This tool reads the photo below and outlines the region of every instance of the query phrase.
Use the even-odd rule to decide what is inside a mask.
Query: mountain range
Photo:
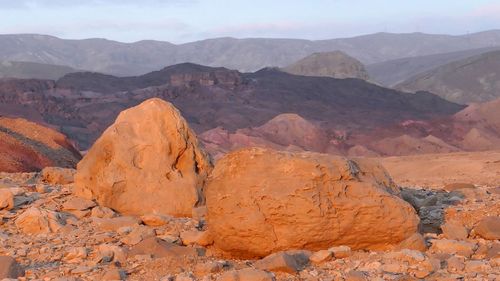
[[[224,38],[210,39],[177,45],[167,42],[149,40],[130,43],[124,43],[102,39],[68,40],[46,35],[26,34],[0,35],[0,61],[23,61],[68,66],[73,68],[122,76],[140,75],[163,68],[164,66],[187,62],[234,69],[244,72],[255,71],[265,67],[284,67],[316,52],[342,51],[365,64],[371,64],[396,59],[500,46],[500,30],[482,32],[457,36],[416,33],[402,34],[380,33],[349,38],[311,41],[299,39],[274,39],[254,38],[246,39]]]
[[[381,33],[353,38],[316,41],[288,39],[243,39],[221,38],[178,45],[155,41],[142,41],[129,44],[100,39],[66,40],[40,35],[0,35],[0,50],[0,80],[0,116],[20,117],[63,132],[82,150],[86,150],[121,111],[152,97],[158,97],[171,102],[180,110],[212,155],[217,156],[239,147],[261,146],[287,150],[305,150],[354,156],[402,155],[428,153],[484,150],[500,148],[500,131],[495,107],[500,100],[500,87],[497,71],[500,67],[500,31],[491,31],[461,36]],[[208,65],[195,64],[188,61],[201,61]]]

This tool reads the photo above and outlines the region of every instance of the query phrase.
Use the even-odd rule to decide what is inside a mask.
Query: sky
[[[0,0],[0,34],[27,33],[46,34],[68,39],[103,38],[125,42],[133,42],[143,40],[157,40],[181,43],[217,37],[227,37],[244,38],[253,37],[276,38],[298,38],[315,40],[348,37],[379,32],[391,32],[396,33],[419,32],[438,34],[464,34],[493,29],[500,29],[500,0],[285,0],[137,0]]]

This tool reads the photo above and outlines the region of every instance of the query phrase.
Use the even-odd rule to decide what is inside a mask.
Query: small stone
[[[47,193],[51,191],[51,188],[48,186],[44,184],[36,184],[35,187],[36,192],[43,194],[43,193]]]
[[[9,256],[0,256],[0,280],[7,278],[11,278],[16,279],[25,275],[25,272],[23,268],[19,265],[15,259]]]
[[[148,227],[141,225],[137,225],[139,226],[134,227],[130,233],[125,237],[121,240],[121,242],[127,245],[133,245],[137,244],[143,240],[150,237],[154,237],[156,235],[155,234],[154,230]]]
[[[134,217],[128,216],[122,216],[124,217],[106,218],[93,218],[93,220],[99,230],[106,231],[117,231],[119,228],[127,226],[133,227],[138,225],[142,222],[140,220]]]
[[[148,215],[141,216],[141,219],[145,225],[152,226],[162,226],[169,223],[169,222],[172,218],[168,216],[152,214]]]
[[[24,212],[16,219],[15,223],[18,228],[25,233],[30,234],[38,234],[45,233],[56,232],[63,227],[63,225],[59,214],[53,211],[31,207]]]
[[[396,248],[397,249],[404,249],[417,250],[423,252],[425,252],[427,248],[425,241],[423,237],[420,233],[415,233],[400,243]]]
[[[500,258],[500,243],[494,243],[488,250],[486,254],[486,258],[491,259],[496,259]]]
[[[351,271],[347,273],[345,277],[345,281],[368,281],[368,280],[364,272],[358,271]]]
[[[192,281],[196,280],[194,276],[190,273],[186,272],[184,272],[179,274],[175,277],[175,281]]]
[[[374,262],[369,262],[365,264],[360,266],[361,267],[357,268],[363,271],[379,271],[382,265],[383,264],[378,261],[372,261]]]
[[[74,176],[77,170],[73,169],[56,167],[45,167],[41,172],[41,178],[43,182],[55,185],[62,185],[69,184],[74,182]]]
[[[285,252],[287,251],[282,251],[271,254],[264,258],[255,262],[254,264],[255,268],[270,271],[277,272],[296,273],[303,269],[307,264],[309,260],[309,256],[305,261],[303,254],[297,253],[292,252],[294,251]]]
[[[107,262],[116,261],[121,263],[125,263],[127,258],[127,252],[121,247],[116,245],[108,244],[103,244],[98,247],[99,257],[100,255],[99,259],[104,262]]]
[[[0,210],[4,209],[9,210],[13,209],[15,205],[14,204],[14,195],[9,189],[3,188],[1,189],[0,190]]]
[[[130,226],[123,226],[125,227],[121,227],[116,230],[116,232],[120,235],[127,235],[132,232],[133,228]]]
[[[69,250],[66,254],[64,259],[69,263],[78,263],[80,262],[87,257],[88,253],[87,249],[84,247],[76,247],[78,248],[73,248]]]
[[[449,191],[449,192],[452,191],[463,189],[472,189],[476,188],[474,184],[466,183],[452,183],[444,186],[444,190]]]
[[[488,192],[491,194],[495,194],[500,195],[500,186],[496,186],[498,187],[493,187],[488,189]]]
[[[107,207],[98,206],[94,208],[93,208],[91,212],[91,216],[97,218],[112,218],[115,216],[115,212],[109,208]]]
[[[78,266],[70,271],[72,272],[70,273],[75,274],[80,274],[89,272],[94,268],[87,266]]]
[[[396,251],[389,252],[384,255],[385,258],[399,260],[397,261],[416,262],[420,262],[425,260],[425,257],[423,253],[422,255],[422,252],[415,250],[403,249],[403,250],[395,252]]]
[[[209,232],[207,231],[200,231],[194,230],[192,231],[187,231],[181,232],[180,236],[182,241],[184,245],[194,245],[207,246],[213,244],[213,239]]]
[[[130,251],[129,255],[131,256],[148,254],[153,256],[156,258],[174,258],[191,257],[195,257],[201,255],[202,253],[196,249],[192,247],[184,247],[164,241],[155,237],[150,237],[133,246]]]
[[[500,240],[500,217],[496,216],[497,217],[490,216],[482,219],[474,228],[474,233],[485,239],[492,240]]]
[[[419,233],[414,233],[414,234],[402,241],[396,248],[396,250],[400,250],[404,249],[415,250],[422,252],[424,252],[427,250],[427,246],[425,243],[424,237]]]
[[[329,260],[333,257],[333,253],[331,251],[327,250],[321,250],[312,254],[309,258],[310,261],[315,264],[319,264]]]
[[[102,274],[101,279],[102,280],[110,281],[113,280],[125,280],[126,276],[126,273],[122,270],[118,268],[112,268],[107,270]]]
[[[406,264],[398,262],[390,262],[392,263],[387,263],[382,265],[381,269],[385,272],[396,274],[401,274],[407,272],[408,268],[408,267]]]
[[[487,247],[489,246],[483,243],[480,243],[476,250],[475,251],[474,255],[470,258],[475,259],[484,259],[486,256],[489,248]]]
[[[97,205],[94,201],[93,201],[77,197],[72,197],[63,204],[62,207],[63,210],[74,210],[83,211],[91,208]]]
[[[432,241],[431,250],[435,252],[441,253],[452,254],[450,255],[457,254],[465,257],[469,257],[473,254],[477,244],[469,242],[446,239],[436,240],[438,239]]]
[[[422,276],[424,277],[412,277],[414,276],[404,274],[399,276],[395,279],[393,280],[398,281],[420,281],[420,279],[418,278],[423,278],[427,276],[428,275],[427,272],[420,271],[416,271],[418,272],[415,272],[415,276]]]
[[[484,261],[476,260],[472,260],[470,261],[466,261],[465,264],[465,270],[468,272],[488,272],[490,269],[489,265]]]
[[[328,249],[333,255],[335,258],[339,259],[349,257],[351,254],[351,248],[348,246],[340,246],[336,247],[333,247]]]
[[[232,270],[224,273],[215,280],[219,281],[274,281],[275,277],[271,273],[261,270],[250,268],[246,268],[244,269],[236,270]]]
[[[224,265],[222,263],[209,261],[210,262],[201,263],[197,264],[194,271],[196,276],[201,277],[206,275],[211,274],[217,273],[223,270]]]
[[[413,273],[413,275],[416,277],[409,276],[405,277],[408,279],[403,279],[403,280],[415,280],[416,281],[420,279],[424,278],[428,276],[432,273],[432,271],[424,270],[418,270]],[[397,280],[402,280],[401,278]]]
[[[465,268],[464,259],[463,257],[452,256],[446,261],[447,263],[447,270],[450,272],[462,272],[464,269]]]
[[[467,239],[468,235],[468,231],[464,226],[463,224],[458,221],[449,221],[444,224],[441,227],[444,237],[448,239],[460,240],[464,240]]]

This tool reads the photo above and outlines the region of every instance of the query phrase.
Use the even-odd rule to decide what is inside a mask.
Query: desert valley
[[[179,44],[150,40],[125,43],[104,39],[75,40],[36,34],[0,34],[0,280],[72,280],[251,281],[292,280],[323,281],[416,280],[500,280],[500,29],[457,35],[439,35],[423,33],[381,33],[326,40],[256,38],[240,39],[224,37]]]

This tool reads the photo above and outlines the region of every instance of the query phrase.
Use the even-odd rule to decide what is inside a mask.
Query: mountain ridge
[[[489,31],[465,35],[437,35],[418,33],[404,33],[400,34],[384,33],[369,34],[350,38],[327,39],[322,40],[259,38],[248,38],[240,39],[224,38],[208,39],[180,44],[151,40],[144,40],[132,43],[126,43],[104,39],[60,39],[54,36],[26,34],[22,35],[0,35],[0,60],[12,60],[65,65],[73,68],[122,76],[139,75],[160,69],[166,65],[188,62],[211,66],[220,66],[245,72],[252,72],[267,66],[282,67],[313,53],[339,50],[367,64],[405,57],[425,55],[493,46],[500,46],[500,30]]]
[[[395,88],[404,91],[430,91],[448,100],[459,103],[465,104],[490,101],[500,97],[500,70],[500,50],[495,50],[451,62],[411,77],[395,86]]]

